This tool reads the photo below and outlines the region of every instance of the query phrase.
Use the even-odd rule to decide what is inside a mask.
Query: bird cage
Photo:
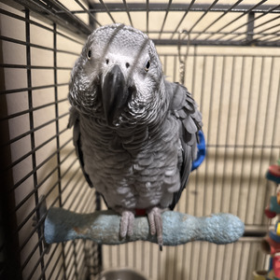
[[[267,230],[268,221],[263,213],[271,194],[275,192],[274,185],[265,179],[265,173],[269,165],[276,162],[280,154],[280,9],[279,0],[198,0],[140,1],[112,0],[107,1],[75,0],[0,0],[1,46],[0,119],[1,139],[0,279],[46,280],[51,279],[100,279],[102,273],[111,269],[125,269],[141,272],[147,279],[154,280],[174,279],[245,280],[252,279],[253,271],[266,269],[266,255],[260,250],[260,243]],[[175,210],[197,216],[207,216],[212,213],[227,212],[238,216],[245,224],[245,235],[235,244],[219,245],[198,241],[174,247],[165,247],[161,253],[156,244],[139,241],[118,246],[98,245],[88,240],[78,240],[49,245],[44,240],[44,221],[49,207],[59,207],[81,213],[88,213],[107,208],[94,189],[89,188],[81,171],[72,142],[72,131],[67,128],[69,114],[68,87],[71,69],[80,53],[86,38],[95,28],[115,22],[130,25],[146,33],[155,43],[166,77],[170,81],[184,83],[198,104],[203,116],[203,130],[207,145],[207,158],[198,169],[192,172],[189,181]]]

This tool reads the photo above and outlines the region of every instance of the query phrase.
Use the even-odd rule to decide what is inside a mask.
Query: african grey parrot
[[[132,234],[134,217],[138,209],[147,212],[151,235],[157,234],[158,243],[162,248],[162,226],[161,213],[166,209],[173,209],[178,201],[187,182],[193,162],[197,154],[198,132],[202,125],[201,115],[195,102],[186,88],[179,84],[166,81],[163,75],[161,64],[154,45],[152,41],[140,31],[134,28],[118,24],[113,24],[96,29],[88,38],[80,56],[76,62],[71,74],[69,89],[69,99],[71,104],[69,126],[74,126],[74,142],[83,172],[90,186],[95,188],[103,197],[107,206],[122,215],[119,235],[123,238]]]

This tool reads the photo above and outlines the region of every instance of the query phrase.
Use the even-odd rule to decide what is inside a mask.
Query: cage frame
[[[186,33],[191,32],[207,12],[224,12],[220,18],[228,13],[244,13],[241,15],[247,17],[246,32],[235,32],[236,37],[245,35],[246,39],[236,41],[218,40],[190,40],[190,46],[210,46],[267,47],[280,47],[280,41],[278,37],[279,31],[261,34],[265,36],[273,36],[279,40],[270,41],[253,39],[254,32],[256,19],[268,13],[280,14],[280,5],[262,5],[266,0],[258,1],[257,5],[237,5],[243,1],[236,1],[233,5],[217,4],[217,0],[210,4],[197,4],[194,0],[189,4],[159,3],[151,3],[147,0],[146,3],[127,3],[123,0],[123,3],[96,3],[88,2],[89,9],[85,11],[85,7],[79,0],[75,0],[83,9],[71,11],[55,0],[47,0],[43,1],[37,0],[28,1],[16,0],[12,2],[3,1],[14,7],[25,7],[25,18],[0,9],[1,14],[14,17],[25,22],[26,42],[6,37],[1,35],[0,40],[8,41],[12,43],[20,44],[26,47],[26,65],[8,64],[1,63],[0,68],[25,69],[27,73],[27,87],[11,90],[3,90],[0,94],[3,95],[27,91],[29,98],[29,109],[0,119],[2,122],[27,113],[29,117],[30,124],[31,148],[30,152],[14,162],[6,155],[1,172],[8,172],[14,166],[29,156],[32,156],[33,166],[33,171],[12,187],[6,179],[12,174],[1,178],[2,184],[8,189],[3,189],[2,201],[3,211],[13,205],[16,212],[26,200],[17,205],[11,200],[3,199],[7,194],[12,192],[28,177],[33,176],[34,190],[29,195],[35,195],[36,209],[25,219],[29,219],[35,215],[37,219],[37,224],[32,232],[37,232],[40,238],[38,244],[41,256],[38,263],[42,269],[42,279],[44,279],[44,272],[45,268],[44,255],[47,251],[47,247],[44,247],[41,227],[45,217],[40,212],[44,200],[40,200],[37,191],[40,186],[36,178],[36,172],[49,158],[38,165],[36,163],[35,152],[49,141],[56,139],[57,170],[60,179],[63,178],[60,168],[62,162],[59,152],[63,147],[59,141],[59,135],[67,129],[59,130],[59,119],[69,115],[66,113],[59,116],[58,109],[58,104],[67,100],[65,99],[59,100],[57,94],[58,87],[67,85],[67,83],[58,83],[57,70],[71,70],[70,67],[57,66],[57,53],[64,51],[57,48],[57,35],[66,36],[57,29],[58,25],[77,34],[83,40],[99,25],[94,17],[95,13],[108,13],[109,17],[113,18],[111,12],[126,12],[132,23],[130,12],[146,11],[147,25],[149,21],[149,12],[159,11],[166,12],[161,30],[151,30],[146,26],[145,32],[158,35],[158,39],[153,39],[156,46],[178,46],[178,44],[186,45],[188,40],[174,39],[175,35],[179,35],[180,23],[175,29],[171,34],[170,39],[162,39],[161,35],[165,33],[164,26],[169,12],[184,12],[184,19],[190,12],[200,12],[201,16]],[[36,147],[34,140],[34,132],[47,125],[33,127],[33,112],[51,105],[55,105],[55,118],[48,122],[54,122],[56,126],[56,135]],[[22,266],[18,256],[12,253],[19,250],[18,238],[11,235],[11,231],[16,231],[24,224],[26,220],[20,225],[16,224],[16,218],[12,216],[4,216],[3,222],[5,230],[4,234],[9,248],[8,261],[16,265],[7,269],[13,279],[22,279],[20,273]],[[53,32],[53,48],[44,47],[34,44],[30,40],[30,23]],[[32,65],[30,58],[30,47],[53,50],[53,66],[43,67]],[[31,75],[31,69],[50,69],[54,71],[54,84],[42,86],[32,86]],[[55,92],[55,102],[34,107],[31,98],[32,91],[53,87]],[[248,227],[244,236],[252,240],[262,236],[266,233],[265,228],[252,228]],[[95,276],[102,267],[102,247],[98,246],[96,252],[96,265],[89,268]],[[45,18],[53,22],[53,28],[47,27],[29,18],[31,12],[34,17]],[[90,25],[87,25],[75,15],[89,12]],[[6,147],[27,135],[23,134],[13,139],[5,139],[3,146]],[[95,204],[97,210],[101,209],[100,198],[97,194]],[[208,30],[213,22],[204,29],[204,32]],[[229,34],[221,32],[221,38]],[[201,32],[194,33],[198,39]],[[64,206],[59,198],[59,206]],[[61,192],[60,180],[57,183]],[[209,38],[213,35],[209,31]],[[1,131],[8,129],[1,127]]]

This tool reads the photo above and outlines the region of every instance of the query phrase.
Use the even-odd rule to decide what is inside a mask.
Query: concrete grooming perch
[[[148,221],[146,216],[140,216],[135,218],[133,235],[122,240],[119,235],[120,220],[121,216],[110,210],[96,212],[89,214],[79,214],[59,208],[50,208],[45,221],[44,235],[45,233],[45,241],[49,244],[63,242],[76,239],[89,239],[99,244],[116,245],[139,240],[149,241],[157,244],[157,237],[150,234]],[[218,214],[213,214],[208,217],[195,217],[190,215],[172,211],[167,211],[162,214],[163,226],[163,245],[174,246],[197,240],[206,241],[217,244],[225,244],[235,242],[243,235],[244,229],[244,224],[239,218],[231,214],[222,213]]]

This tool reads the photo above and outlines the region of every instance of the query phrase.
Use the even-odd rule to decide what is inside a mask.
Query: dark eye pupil
[[[87,55],[89,59],[90,57],[91,59],[91,50],[89,50]]]
[[[147,71],[150,67],[150,61],[148,61],[146,65],[146,69]]]

